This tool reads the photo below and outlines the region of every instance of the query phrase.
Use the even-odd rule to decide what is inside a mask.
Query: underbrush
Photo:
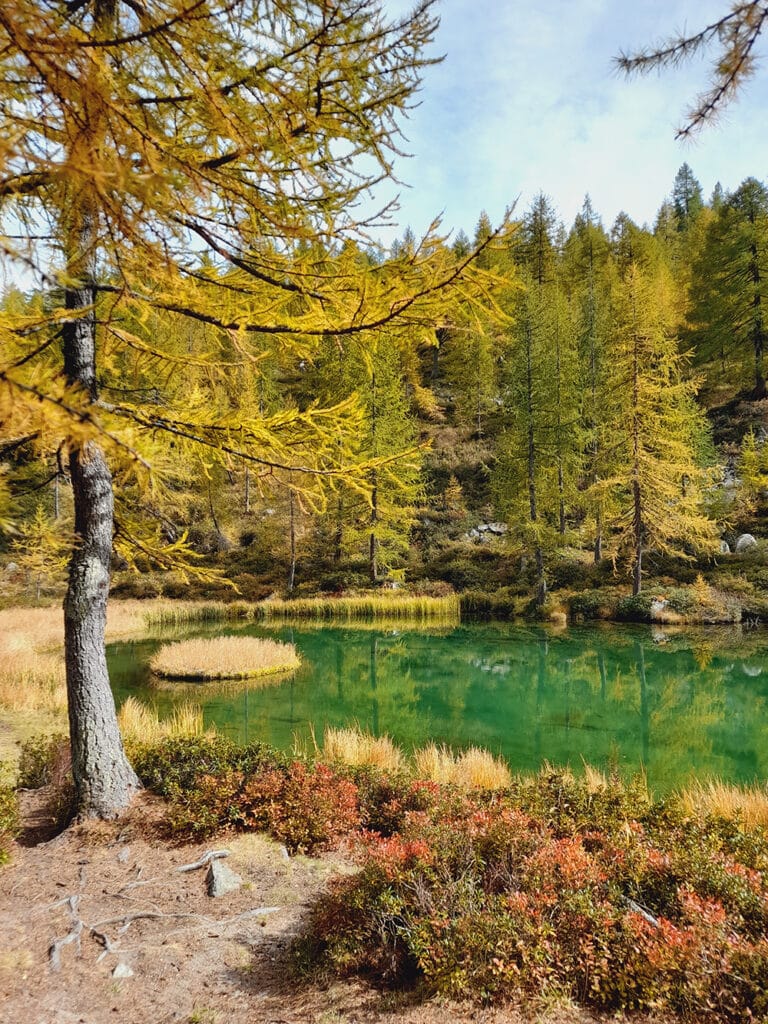
[[[239,748],[220,737],[168,740],[133,755],[142,780],[170,800],[168,823],[173,835],[196,838],[224,829],[268,830],[291,850],[315,851],[344,843],[358,864],[358,872],[338,878],[313,907],[307,932],[296,948],[300,966],[314,975],[362,975],[382,986],[418,986],[426,993],[488,1001],[562,995],[599,1010],[652,1010],[714,1021],[757,1021],[768,1016],[768,834],[763,826],[745,823],[736,800],[722,801],[723,813],[695,791],[654,804],[641,777],[627,784],[591,769],[581,777],[548,766],[534,777],[511,777],[503,789],[486,790],[419,780],[411,770],[288,759],[257,743]]]
[[[461,785],[423,780],[400,759],[384,770],[369,763],[342,764],[337,756],[349,746],[339,742],[331,763],[283,755],[258,742],[241,747],[216,734],[131,743],[132,760],[144,784],[168,799],[167,827],[171,836],[184,840],[235,830],[268,831],[291,851],[313,852],[343,844],[359,869],[336,879],[314,905],[295,953],[301,970],[319,977],[363,975],[375,984],[486,1002],[514,999],[566,997],[597,1010],[672,1013],[697,1021],[752,1022],[768,1020],[768,832],[762,823],[768,798],[755,787],[742,793],[725,785],[692,787],[685,794],[654,803],[641,776],[627,783],[588,767],[582,776],[546,765],[536,776],[498,778],[494,790],[471,785],[465,772]],[[31,773],[44,778],[45,750],[27,758]],[[450,767],[461,759],[435,747],[431,757]]]
[[[20,825],[18,799],[14,788],[10,785],[0,784],[0,866],[8,862],[10,858],[12,843],[19,831]]]

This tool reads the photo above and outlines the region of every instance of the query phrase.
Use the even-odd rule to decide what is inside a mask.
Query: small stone
[[[278,848],[281,856],[283,860],[288,861],[290,860],[290,855],[288,850],[286,846],[281,843]]]
[[[729,545],[727,541],[721,539],[719,549],[720,554],[730,554],[731,550]]]
[[[117,861],[122,864],[124,864],[129,860],[131,851],[129,847],[123,847],[119,852],[117,856]]]
[[[126,964],[122,962],[119,962],[112,971],[112,977],[116,979],[126,979],[134,977],[134,971]]]
[[[213,860],[209,867],[206,878],[208,895],[212,897],[219,897],[239,890],[243,883],[243,878],[230,869],[226,864],[219,860]]]

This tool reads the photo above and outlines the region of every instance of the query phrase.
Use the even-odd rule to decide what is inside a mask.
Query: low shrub
[[[71,768],[71,755],[69,738],[63,734],[33,736],[22,745],[17,770],[17,784],[19,788],[30,789],[47,788],[43,810],[43,814],[57,831],[66,828],[75,812],[75,794]]]
[[[137,745],[132,752],[132,763],[143,784],[164,797],[179,798],[195,789],[198,779],[203,776],[217,777],[233,772],[249,775],[260,770],[286,767],[286,759],[275,750],[257,741],[241,746],[220,735],[201,735],[193,737],[174,737],[164,739],[157,743]]]
[[[51,784],[61,773],[62,765],[69,766],[69,738],[60,732],[51,735],[41,734],[32,736],[22,745],[18,762],[17,775],[18,787],[26,789],[36,789]]]
[[[13,840],[20,832],[20,818],[17,794],[12,786],[0,785],[0,865],[7,863],[10,859]]]
[[[617,598],[615,591],[595,589],[596,590],[586,590],[573,594],[568,600],[569,613],[572,618],[580,619],[609,619],[614,615]]]
[[[311,852],[330,847],[360,825],[356,784],[321,764],[313,766],[297,761],[286,767],[266,768],[249,774],[231,769],[223,774],[198,776],[193,789],[177,796],[169,815],[170,826],[177,833],[198,837],[226,828],[266,831],[285,844],[289,851]]]
[[[686,819],[674,803],[653,810],[648,800],[638,803],[615,781],[548,770],[519,788],[509,799],[457,797],[434,801],[427,812],[406,812],[396,833],[364,835],[358,849],[360,873],[340,879],[314,908],[308,933],[296,949],[302,964],[344,975],[363,973],[380,983],[400,987],[419,981],[428,991],[486,1001],[557,993],[602,1010],[654,1010],[714,1021],[753,1021],[768,1013],[765,871],[768,866],[765,833],[745,833],[712,821]]]
[[[517,612],[517,596],[508,588],[501,588],[493,592],[488,592],[480,590],[467,590],[460,595],[462,617],[494,619],[498,620],[513,619]]]

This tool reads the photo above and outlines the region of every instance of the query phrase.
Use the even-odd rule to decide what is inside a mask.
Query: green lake
[[[270,628],[219,626],[215,632],[272,636],[296,643],[304,664],[290,679],[266,686],[199,684],[156,688],[146,666],[160,639],[110,645],[110,672],[118,704],[131,693],[167,714],[175,701],[192,699],[203,707],[205,721],[238,741],[260,739],[285,750],[315,734],[321,740],[324,727],[355,724],[376,734],[387,734],[407,750],[432,740],[459,748],[475,744],[503,755],[514,770],[536,770],[545,760],[579,769],[584,760],[600,767],[615,764],[626,774],[643,767],[656,794],[686,781],[693,775],[742,782],[768,779],[768,631],[732,628],[674,631],[642,626],[582,626],[560,631],[503,624],[466,624],[454,628],[404,627],[400,629],[291,626]],[[211,635],[211,630],[196,629],[183,635]]]

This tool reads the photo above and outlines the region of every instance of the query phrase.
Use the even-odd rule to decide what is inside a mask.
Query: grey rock
[[[17,563],[13,562],[9,562],[5,568],[5,573],[10,576],[18,571],[18,567]]]
[[[212,897],[220,897],[239,890],[243,883],[243,878],[218,859],[211,862],[206,878],[208,895]]]
[[[741,553],[757,546],[757,541],[753,535],[746,533],[739,536],[736,541],[735,549],[736,553]]]
[[[727,541],[721,539],[719,549],[720,554],[730,554],[731,550],[729,545]]]
[[[130,847],[125,846],[119,852],[117,856],[117,861],[122,864],[125,864],[129,860],[131,852]]]
[[[112,977],[116,979],[126,979],[134,977],[134,971],[126,964],[122,962],[119,962],[112,971]]]

